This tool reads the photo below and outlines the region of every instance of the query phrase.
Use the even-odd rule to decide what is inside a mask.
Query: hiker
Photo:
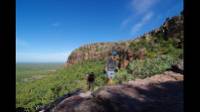
[[[87,78],[88,90],[93,90],[94,89],[95,75],[92,71],[91,73],[87,74]]]
[[[107,60],[107,64],[105,69],[108,79],[108,83],[113,81],[112,80],[112,79],[117,71],[118,71],[118,60],[117,55],[118,55],[116,51],[112,51],[112,56]]]

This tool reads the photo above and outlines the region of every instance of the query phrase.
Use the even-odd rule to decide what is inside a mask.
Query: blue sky
[[[164,21],[168,17],[174,16],[179,14],[183,9],[183,0],[16,0],[16,62],[60,62],[64,63],[67,59],[67,57],[70,53],[72,51],[82,45],[95,42],[106,42],[124,40],[133,39],[138,36],[155,28],[158,28]]]

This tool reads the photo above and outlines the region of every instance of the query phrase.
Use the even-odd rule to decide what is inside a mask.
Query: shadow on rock
[[[55,112],[148,112],[183,112],[183,81],[174,81],[172,82],[168,82],[156,84],[148,85],[135,86],[126,84],[113,86],[104,87],[93,93],[93,97],[91,98],[85,98],[78,96],[74,96],[64,101],[55,108],[54,109]]]

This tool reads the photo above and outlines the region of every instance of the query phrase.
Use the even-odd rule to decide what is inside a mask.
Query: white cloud
[[[135,13],[142,14],[148,12],[150,9],[151,11],[151,8],[159,1],[157,0],[132,0],[131,5],[132,9]]]
[[[58,22],[54,22],[56,23],[52,23],[52,26],[56,27],[60,26],[60,23]]]
[[[29,53],[19,52],[21,53],[16,53],[16,61],[19,62],[62,62],[64,63],[67,59],[71,52],[63,52],[47,53]]]
[[[132,27],[131,31],[133,34],[140,30],[153,16],[155,14],[152,12],[150,12],[146,14],[142,19],[142,20],[137,23]]]
[[[127,27],[127,24],[131,22],[132,18],[130,17],[122,21],[121,26],[123,29],[126,25]]]
[[[123,28],[127,26],[129,24],[133,22],[133,17],[138,16],[136,17],[141,18],[139,22],[135,24],[134,25],[131,29],[131,33],[133,34],[138,31],[151,19],[154,14],[154,12],[152,8],[160,1],[158,0],[131,0],[130,4],[130,8],[132,12],[129,17],[127,17],[123,22],[122,20],[121,27]]]

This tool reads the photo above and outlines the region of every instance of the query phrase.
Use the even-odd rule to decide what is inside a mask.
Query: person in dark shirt
[[[94,88],[95,76],[96,75],[92,72],[88,74],[87,73],[87,78],[88,90],[91,90],[91,92]]]

